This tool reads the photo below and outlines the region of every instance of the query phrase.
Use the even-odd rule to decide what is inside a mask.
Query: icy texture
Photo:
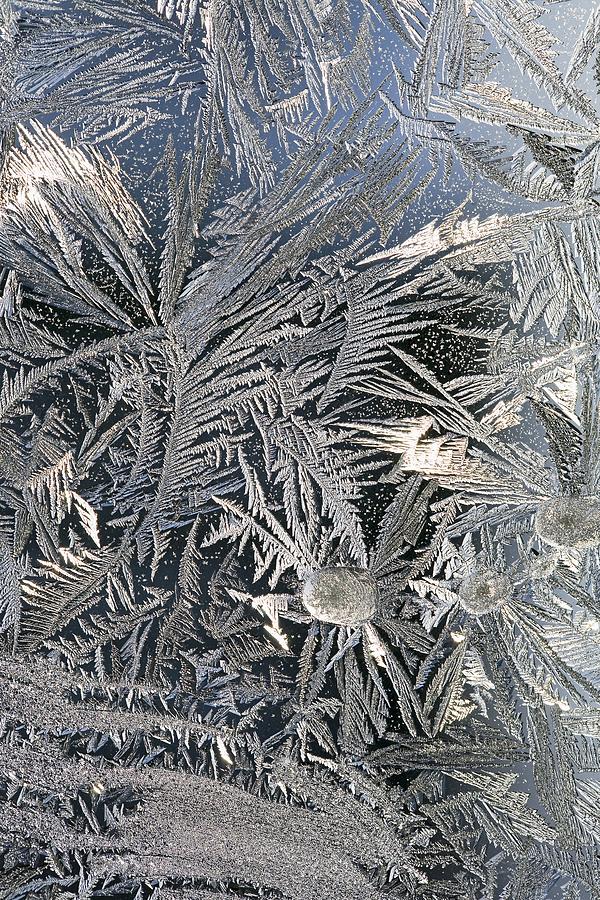
[[[377,596],[377,584],[367,571],[354,567],[339,567],[322,569],[315,572],[307,579],[302,592],[302,602],[310,614],[320,621],[341,625],[355,625],[368,620],[375,613]]]
[[[458,593],[462,607],[468,612],[476,616],[484,615],[498,609],[509,600],[512,594],[512,586],[510,577],[505,574],[501,574],[489,569],[484,569],[465,578],[460,585]]]
[[[600,10],[591,0],[102,0],[0,0],[0,898],[15,900],[599,900],[600,858]]]
[[[600,498],[596,497],[560,497],[543,504],[536,515],[535,524],[535,531],[543,541],[553,547],[562,548],[587,549],[600,546]]]

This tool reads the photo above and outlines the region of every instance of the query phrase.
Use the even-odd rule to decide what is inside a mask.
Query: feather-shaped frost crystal
[[[339,625],[356,625],[369,620],[375,614],[377,598],[377,583],[367,570],[356,567],[339,566],[323,568],[312,573],[305,582],[302,594],[302,601],[306,609],[315,619],[327,623]]]
[[[535,528],[537,535],[548,545],[559,548],[590,549],[600,545],[600,498],[592,496],[569,496],[553,499],[543,504],[536,515]]]

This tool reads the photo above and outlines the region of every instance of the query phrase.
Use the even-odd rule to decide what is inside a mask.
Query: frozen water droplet
[[[582,497],[559,497],[542,504],[535,518],[535,532],[546,544],[556,547],[582,549],[600,546],[600,498],[591,496]]]
[[[461,605],[465,611],[473,615],[478,616],[490,613],[502,606],[512,595],[512,584],[508,575],[485,568],[465,578],[462,582],[458,591]]]
[[[305,583],[302,595],[303,605],[313,617],[323,622],[340,625],[357,625],[370,619],[375,612],[377,597],[377,583],[367,570],[356,567],[339,566],[320,569],[311,574]]]

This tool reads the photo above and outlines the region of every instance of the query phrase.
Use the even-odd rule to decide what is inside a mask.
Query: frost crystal
[[[556,569],[559,559],[559,554],[554,550],[548,553],[542,553],[532,559],[529,563],[528,569],[530,578],[542,580],[551,576]]]
[[[512,593],[512,584],[509,576],[486,568],[464,578],[461,583],[458,591],[461,605],[466,612],[476,616],[488,614],[498,609],[509,600]]]
[[[0,899],[117,898],[124,900],[441,900],[600,900],[600,552],[574,552],[600,544],[600,3],[577,0],[0,0]]]
[[[600,545],[600,498],[592,496],[559,497],[541,505],[535,519],[535,532],[548,545],[559,548],[589,549]]]
[[[370,619],[375,612],[377,597],[377,584],[367,570],[355,567],[340,566],[324,568],[312,573],[305,582],[302,594],[302,601],[305,607],[312,616],[322,622],[340,625],[357,625]]]

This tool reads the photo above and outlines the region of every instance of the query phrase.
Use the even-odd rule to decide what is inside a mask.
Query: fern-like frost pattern
[[[0,0],[0,898],[7,900],[206,900],[217,897],[284,900],[599,900],[600,880],[600,11],[586,0]]]

